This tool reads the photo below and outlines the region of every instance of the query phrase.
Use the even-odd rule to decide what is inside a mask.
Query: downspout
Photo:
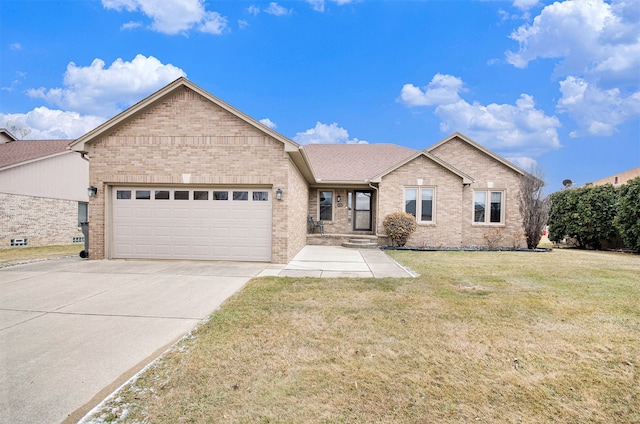
[[[375,222],[374,235],[378,237],[377,227],[378,229],[378,223],[379,203],[379,192],[377,187],[373,186],[371,182],[367,183],[371,189],[372,188],[376,193],[376,207]]]

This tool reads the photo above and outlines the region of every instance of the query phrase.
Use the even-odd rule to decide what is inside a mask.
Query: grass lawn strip
[[[0,249],[0,268],[2,267],[25,263],[42,260],[59,258],[67,256],[77,256],[84,248],[84,244],[72,244],[70,245],[63,245],[36,247],[19,247],[8,249]]]
[[[339,422],[396,423],[430,422],[535,423],[545,422],[640,423],[640,256],[569,250],[557,250],[548,253],[490,252],[388,252],[392,257],[422,275],[416,279],[326,279],[264,278],[254,279],[196,330],[105,405],[90,422],[163,422],[298,423]]]

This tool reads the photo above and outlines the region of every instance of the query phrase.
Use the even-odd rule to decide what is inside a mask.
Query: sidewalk
[[[363,278],[412,278],[417,276],[400,265],[379,249],[356,249],[337,246],[319,246],[307,245],[286,265],[269,265],[257,276],[342,278],[346,277]]]

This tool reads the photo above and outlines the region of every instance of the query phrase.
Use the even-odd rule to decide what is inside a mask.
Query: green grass
[[[558,250],[546,253],[494,252],[388,252],[391,256],[421,274],[417,279],[320,279],[268,278],[254,279],[193,333],[121,392],[97,415],[115,421],[133,422],[328,423],[549,423],[640,423],[640,256],[569,250]]]
[[[72,244],[70,245],[63,245],[36,247],[18,247],[0,250],[0,265],[16,262],[26,261],[40,259],[45,259],[58,258],[66,256],[77,256],[84,248],[84,244]]]

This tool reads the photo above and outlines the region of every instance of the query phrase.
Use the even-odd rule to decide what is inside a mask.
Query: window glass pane
[[[154,198],[157,200],[168,200],[169,198],[169,191],[167,190],[157,190],[156,189]]]
[[[416,206],[417,196],[417,189],[405,189],[405,212],[411,214],[415,217],[417,214],[416,210],[417,204]]]
[[[194,191],[194,200],[208,200],[209,196],[209,192],[207,191]]]
[[[174,200],[189,200],[189,191],[174,191]]]
[[[268,201],[268,192],[264,191],[259,191],[261,192],[253,192],[253,200],[256,201]]]
[[[248,199],[248,191],[234,191],[233,194],[233,200],[242,201],[247,201]]]
[[[136,190],[136,199],[139,200],[148,200],[151,198],[150,191],[148,190]]]
[[[474,192],[474,222],[485,222],[485,215],[486,193],[484,192]]]
[[[433,189],[421,189],[421,221],[432,221],[433,215]]]
[[[491,192],[491,198],[490,221],[492,223],[497,223],[501,222],[501,206],[502,192]]]
[[[116,198],[119,199],[126,200],[131,199],[131,191],[129,190],[117,190],[117,193]]]
[[[214,191],[213,194],[213,199],[216,200],[228,200],[228,191]]]
[[[329,191],[322,191],[319,193],[320,201],[320,215],[319,219],[322,220],[331,221],[332,219],[333,192]]]

